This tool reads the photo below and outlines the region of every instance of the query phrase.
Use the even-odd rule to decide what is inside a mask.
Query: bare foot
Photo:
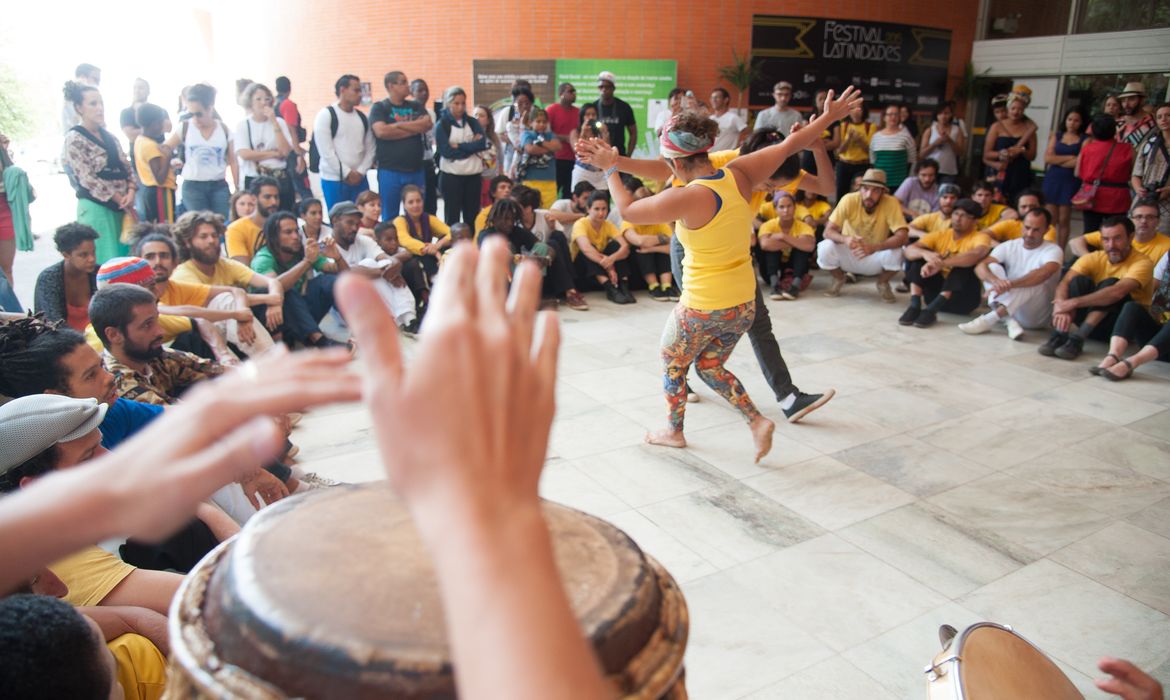
[[[647,432],[644,439],[646,443],[677,448],[682,448],[686,447],[686,442],[682,430],[676,431],[669,428]]]
[[[759,463],[761,459],[771,451],[773,434],[775,427],[774,422],[760,415],[751,421],[749,426],[751,430],[756,448],[756,457],[755,462]]]

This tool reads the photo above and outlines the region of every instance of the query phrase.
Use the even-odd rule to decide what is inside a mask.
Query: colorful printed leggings
[[[700,311],[678,304],[664,328],[662,340],[662,356],[664,368],[664,386],[669,412],[669,425],[672,430],[682,431],[686,402],[685,380],[688,370],[692,362],[703,381],[739,410],[749,422],[760,415],[740,381],[723,366],[739,339],[752,325],[755,312],[755,300],[731,308],[712,311]]]

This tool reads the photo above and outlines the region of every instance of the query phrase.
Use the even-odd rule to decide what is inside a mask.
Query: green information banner
[[[577,89],[578,97],[577,108],[598,99],[597,80],[599,72],[608,71],[615,75],[615,96],[629,103],[634,113],[638,129],[637,145],[632,157],[647,158],[658,157],[657,139],[653,132],[654,120],[660,110],[665,109],[669,92],[677,83],[677,62],[672,60],[583,59],[556,59],[556,85],[566,82],[572,83]]]

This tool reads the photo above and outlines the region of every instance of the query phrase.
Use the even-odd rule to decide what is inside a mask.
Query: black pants
[[[120,557],[127,563],[142,569],[153,570],[173,570],[185,574],[191,570],[209,551],[220,543],[205,523],[197,519],[193,519],[179,531],[162,542],[150,544],[134,540],[129,540],[119,548]]]
[[[564,199],[570,199],[572,194],[571,189],[571,181],[574,164],[574,160],[570,159],[566,160],[556,159],[556,177],[557,189],[560,197]],[[543,203],[545,208],[551,207],[551,202]]]
[[[864,173],[870,166],[868,162],[856,163],[851,163],[844,161],[838,161],[835,168],[837,194],[838,200],[851,191],[852,180],[856,175]]]
[[[921,274],[922,267],[926,264],[926,260],[915,260],[909,262],[906,268],[906,276],[909,283],[916,284],[922,288],[924,299],[928,304],[942,292],[951,292],[950,299],[941,307],[941,311],[959,314],[968,314],[978,306],[981,299],[982,285],[972,268],[956,267],[951,269],[945,279],[940,272],[924,279]]]
[[[1155,320],[1149,311],[1138,302],[1130,301],[1124,304],[1112,330],[1112,336],[1117,337],[1122,337],[1133,346],[1141,346],[1150,345],[1156,347],[1160,359],[1170,359],[1170,324],[1161,324]]]
[[[642,253],[635,250],[632,254],[636,266],[642,277],[653,276],[656,285],[661,275],[672,272],[670,257],[668,253]]]
[[[542,285],[542,294],[544,298],[563,298],[568,291],[575,288],[575,284],[569,242],[562,231],[552,231],[548,236],[547,244],[553,254],[552,260],[546,272]]]
[[[1078,325],[1082,324],[1091,311],[1104,311],[1106,315],[1092,330],[1088,337],[1096,340],[1107,341],[1126,303],[1133,300],[1128,295],[1122,299],[1108,306],[1085,308],[1077,308],[1072,320]],[[1074,278],[1070,283],[1068,289],[1068,298],[1074,298],[1087,295],[1114,285],[1118,282],[1118,278],[1108,278],[1096,284],[1090,277],[1081,275]]]
[[[480,209],[479,205],[482,182],[482,175],[456,175],[440,171],[438,178],[438,185],[443,195],[445,212],[444,221],[449,226],[461,221],[473,227],[476,216]]]
[[[583,253],[579,252],[575,262],[576,275],[583,283],[596,282],[594,278],[598,276],[608,276],[608,272],[595,262],[591,260]],[[616,261],[614,267],[619,280],[629,280],[629,258]],[[601,252],[604,255],[611,255],[621,248],[617,241],[611,240]]]
[[[425,184],[424,203],[424,210],[431,215],[436,215],[437,211],[438,190],[436,168],[433,160],[424,158],[422,166],[424,173]]]
[[[772,285],[773,274],[777,276],[777,280],[790,271],[795,279],[796,283],[809,271],[812,253],[792,249],[787,260],[783,259],[783,253],[779,251],[761,251],[765,279]]]

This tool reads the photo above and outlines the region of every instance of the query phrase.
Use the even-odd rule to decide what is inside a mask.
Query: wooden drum
[[[1063,672],[1046,655],[1009,627],[989,622],[981,622],[968,627],[949,640],[927,668],[929,700],[1085,700],[1083,696]]]
[[[256,514],[239,535],[214,550],[188,575],[170,611],[171,668],[166,697],[274,699],[289,698],[455,698],[455,689],[438,588],[430,561],[406,510],[386,484],[330,488],[286,499]],[[546,502],[544,514],[551,530],[556,558],[572,606],[612,683],[623,697],[641,700],[686,699],[682,662],[689,629],[685,599],[670,575],[613,525],[563,506]]]

